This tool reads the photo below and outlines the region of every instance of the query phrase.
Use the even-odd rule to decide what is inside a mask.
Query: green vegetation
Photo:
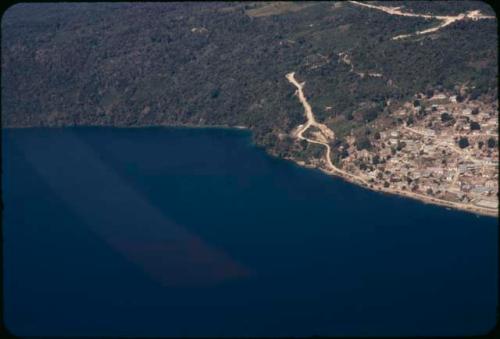
[[[453,119],[453,117],[447,112],[443,112],[441,115],[441,121],[444,122],[452,121]]]
[[[293,12],[298,11],[315,4],[311,2],[301,2],[279,1],[274,1],[272,2],[264,2],[249,4],[245,4],[245,13],[250,16],[255,17],[260,17],[267,16],[284,14],[288,12]]]
[[[363,131],[367,125],[386,119],[390,114],[386,101],[401,102],[420,92],[432,95],[436,88],[451,89],[466,83],[471,97],[487,96],[497,97],[497,28],[495,20],[465,21],[453,24],[434,34],[398,41],[390,40],[393,36],[427,28],[436,23],[429,20],[399,17],[345,3],[319,2],[278,2],[266,3],[190,2],[184,3],[128,3],[98,4],[76,3],[16,4],[5,13],[2,23],[2,121],[4,126],[61,126],[84,125],[138,126],[155,125],[243,125],[252,129],[255,142],[278,155],[317,154],[315,147],[300,147],[285,135],[305,120],[302,107],[294,95],[295,89],[285,78],[285,74],[295,70],[297,79],[307,82],[304,91],[318,119],[331,127],[339,138]],[[488,13],[489,6],[476,2],[422,2],[405,3],[406,8],[416,11],[443,13],[457,13],[476,8]],[[357,72],[380,73],[381,77],[359,76],[338,58],[340,52],[348,53]],[[367,148],[375,132],[360,139],[358,147]]]
[[[468,147],[469,145],[469,141],[467,137],[460,137],[459,141],[458,142],[459,147],[463,149],[464,148]]]
[[[488,148],[493,148],[498,147],[497,142],[495,139],[496,138],[490,137],[487,141]]]
[[[475,121],[471,121],[470,123],[470,127],[471,131],[478,130],[480,130],[480,125],[479,123]]]
[[[367,149],[365,150],[370,150],[372,146],[369,138],[365,135],[358,137],[358,139],[356,141],[356,147],[358,150]]]

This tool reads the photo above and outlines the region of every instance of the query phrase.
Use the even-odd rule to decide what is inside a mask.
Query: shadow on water
[[[489,331],[495,319],[497,271],[496,220],[366,190],[313,170],[305,169],[283,160],[269,157],[251,144],[249,132],[236,130],[151,128],[143,129],[78,128],[70,129],[4,130],[4,184],[6,260],[6,289],[12,294],[6,312],[13,324],[22,324],[26,334],[59,334],[56,320],[64,308],[88,320],[68,320],[64,334],[193,335],[463,335]],[[49,297],[61,308],[48,312],[38,312]],[[20,295],[31,288],[30,299],[41,305],[32,309]],[[20,249],[38,248],[40,261],[35,254],[25,253]],[[31,276],[20,287],[17,283],[22,276]],[[33,281],[43,274],[42,283]],[[86,300],[83,290],[93,296]],[[92,314],[91,305],[100,309]]]

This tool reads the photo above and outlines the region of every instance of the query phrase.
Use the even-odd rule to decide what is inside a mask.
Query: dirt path
[[[286,75],[287,80],[297,88],[296,94],[303,105],[307,121],[304,125],[300,125],[294,136],[302,140],[306,140],[307,142],[322,145],[326,147],[325,159],[328,169],[320,169],[328,174],[333,175],[337,175],[345,179],[350,182],[362,185],[373,190],[383,192],[395,194],[419,200],[428,203],[432,203],[443,206],[477,213],[487,215],[498,217],[498,211],[495,209],[484,208],[469,204],[457,203],[428,196],[422,194],[395,188],[388,188],[380,186],[371,185],[363,178],[340,169],[333,164],[331,160],[331,148],[329,144],[325,142],[308,138],[303,135],[309,127],[314,126],[318,128],[323,132],[324,128],[332,134],[332,141],[334,134],[327,126],[316,121],[312,109],[303,92],[305,82],[299,83],[295,78],[295,72],[291,72]]]
[[[286,75],[287,80],[293,84],[297,89],[296,95],[297,94],[304,108],[307,120],[306,124],[300,127],[296,133],[296,137],[304,139],[303,134],[309,127],[313,126],[319,129],[325,140],[334,140],[334,132],[329,128],[325,125],[316,121],[310,105],[307,101],[303,92],[303,87],[305,84],[305,82],[301,83],[298,83],[294,76],[296,72],[292,72]],[[319,142],[323,144],[328,145],[327,143]]]
[[[334,136],[334,132],[330,130],[327,126],[316,121],[310,105],[307,101],[303,92],[303,87],[306,82],[300,83],[295,79],[295,72],[292,72],[286,75],[287,80],[294,85],[297,89],[296,93],[303,106],[307,120],[306,124],[302,125],[297,131],[295,136],[300,139],[305,140],[311,143],[322,145],[326,147],[325,161],[329,168],[327,172],[340,174],[341,176],[348,177],[358,182],[361,182],[368,186],[368,183],[364,179],[342,170],[333,165],[331,158],[331,146],[326,142],[311,139],[303,136],[303,134],[309,127],[314,126],[320,129],[323,134],[331,135],[330,139],[333,140]]]
[[[378,10],[391,15],[410,17],[415,17],[427,19],[434,19],[442,22],[438,25],[428,29],[408,34],[399,35],[392,38],[392,40],[396,40],[403,39],[408,37],[421,35],[435,32],[455,22],[467,19],[470,19],[475,21],[483,19],[495,19],[495,16],[490,16],[484,15],[478,10],[471,11],[453,16],[445,16],[413,13],[409,12],[404,12],[400,10],[400,7],[396,7],[376,5],[355,1],[349,1],[356,5]]]
[[[356,71],[348,53],[344,52],[339,52],[341,53],[338,53],[339,60],[350,67],[350,72],[355,74],[360,77],[363,78],[366,76],[373,77],[380,77],[384,76],[380,73],[368,72],[369,73],[360,72]]]

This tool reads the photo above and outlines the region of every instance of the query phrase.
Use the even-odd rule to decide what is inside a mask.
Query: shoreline
[[[403,190],[387,188],[376,186],[371,187],[364,182],[360,182],[347,175],[337,171],[332,171],[313,165],[304,163],[303,161],[290,157],[280,157],[270,152],[264,148],[265,152],[269,155],[276,158],[290,161],[298,166],[309,169],[315,169],[320,171],[329,176],[337,177],[350,183],[372,191],[408,198],[419,201],[426,204],[430,204],[453,209],[454,210],[471,213],[478,215],[499,218],[498,210],[496,211],[471,205],[471,206],[426,196],[421,194]],[[190,129],[224,129],[247,130],[253,132],[250,128],[243,126],[213,125],[206,126],[198,125],[182,124],[184,125],[151,125],[129,126],[93,125],[61,126],[12,126],[6,127],[2,126],[1,129],[19,129],[42,128],[49,128],[54,129],[61,128],[69,128],[73,127],[77,128],[94,127],[117,128],[145,128],[156,127]]]
[[[316,122],[312,109],[303,92],[304,82],[300,83],[294,78],[295,72],[291,72],[286,75],[288,81],[297,88],[295,94],[298,98],[304,108],[305,115],[307,120],[305,124],[301,125],[295,137],[302,140],[305,140],[310,143],[323,145],[326,149],[324,157],[329,170],[318,166],[308,166],[317,168],[329,175],[336,175],[353,184],[356,184],[371,190],[386,193],[393,194],[418,200],[423,202],[474,213],[487,216],[498,217],[498,205],[496,210],[471,204],[467,204],[449,201],[402,189],[386,187],[369,183],[366,179],[355,174],[346,171],[334,165],[331,160],[331,147],[327,142],[319,140],[314,140],[302,135],[310,126],[318,127],[324,133],[321,124]],[[333,133],[327,126],[323,127],[333,134]]]
[[[154,125],[135,125],[131,126],[101,125],[75,125],[53,126],[1,126],[1,129],[20,129],[43,128],[53,129],[64,128],[132,128],[174,128],[211,129],[228,129],[247,130],[251,131],[251,128],[241,125],[230,126],[228,125],[206,125],[184,124],[168,125],[170,124],[158,124]]]
[[[435,205],[448,208],[459,211],[471,213],[482,216],[499,218],[499,214],[493,210],[471,205],[472,206],[466,206],[463,204],[453,202],[427,196],[417,193],[398,189],[375,186],[371,187],[367,184],[358,182],[350,177],[337,172],[329,171],[323,168],[314,165],[306,164],[299,160],[292,158],[284,158],[285,160],[289,160],[293,162],[297,165],[309,169],[316,169],[327,175],[339,178],[351,184],[373,191],[416,200],[425,204]]]

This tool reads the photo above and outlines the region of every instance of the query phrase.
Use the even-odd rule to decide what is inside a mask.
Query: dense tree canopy
[[[290,140],[276,137],[280,133],[287,133],[304,121],[303,109],[294,94],[296,89],[284,78],[288,72],[295,71],[298,79],[307,83],[304,89],[318,120],[330,124],[339,136],[390,114],[384,105],[390,99],[396,102],[407,99],[420,92],[431,95],[436,87],[449,88],[467,82],[470,96],[496,95],[497,53],[496,20],[464,21],[449,26],[434,34],[403,40],[391,40],[392,36],[426,28],[435,23],[417,18],[403,18],[342,2],[287,3],[271,7],[264,3],[198,2],[173,3],[76,3],[16,4],[5,13],[2,22],[2,120],[3,126],[42,126],[95,125],[133,126],[156,125],[242,125],[252,128],[257,143],[282,152]],[[485,13],[492,10],[480,2],[424,2],[403,3],[412,11],[459,12],[479,7]],[[357,72],[382,74],[376,77],[358,75],[338,56],[346,52]],[[363,147],[369,143],[361,140]]]

